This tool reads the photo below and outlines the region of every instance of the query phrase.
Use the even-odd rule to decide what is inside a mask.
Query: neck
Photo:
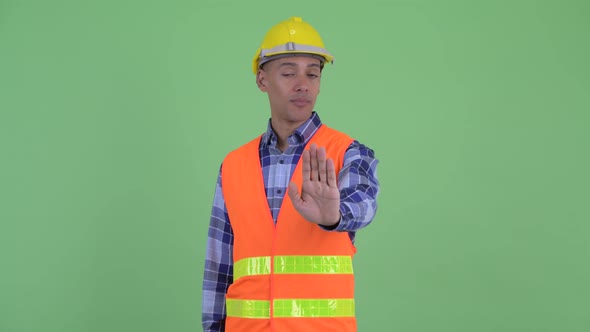
[[[271,118],[271,125],[273,130],[277,136],[278,144],[277,144],[280,151],[283,152],[289,147],[288,141],[288,137],[293,134],[298,127],[302,125],[306,121],[294,122],[286,122],[288,123],[277,121],[273,118]]]

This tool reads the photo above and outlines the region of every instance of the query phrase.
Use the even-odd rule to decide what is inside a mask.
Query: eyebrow
[[[279,65],[279,67],[290,66],[298,67],[298,64],[290,62],[284,62]],[[307,67],[314,67],[321,68],[321,66],[319,64],[315,63],[310,63],[312,64],[308,64]]]

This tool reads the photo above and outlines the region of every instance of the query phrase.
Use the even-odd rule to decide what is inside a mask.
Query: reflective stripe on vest
[[[350,256],[274,256],[274,273],[279,274],[353,274],[352,260]],[[271,266],[271,257],[267,256],[261,257],[254,257],[242,259],[234,263],[234,280],[247,276],[263,275],[270,274]]]
[[[273,301],[274,313],[274,318],[304,318],[355,317],[354,299],[278,299]],[[227,316],[232,317],[258,319],[270,319],[270,301],[258,300],[249,300],[227,299],[226,306]]]

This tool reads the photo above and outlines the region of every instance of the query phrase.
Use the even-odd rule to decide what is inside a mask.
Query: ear
[[[261,69],[259,69],[256,76],[256,81],[257,85],[262,92],[267,92],[266,79],[266,75],[268,74]]]

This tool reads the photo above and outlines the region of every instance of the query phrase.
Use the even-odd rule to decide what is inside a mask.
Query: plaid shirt
[[[209,227],[203,285],[202,320],[204,331],[224,331],[225,315],[225,297],[227,289],[233,281],[233,234],[222,192],[220,171],[217,182]],[[376,176],[376,169],[378,162],[373,151],[357,141],[353,141],[345,153],[343,166],[338,175],[341,202],[340,207],[342,218],[336,228],[325,230],[347,232],[354,243],[356,231],[370,224],[375,214],[377,206],[376,198],[379,191],[379,183]],[[282,153],[278,148],[278,142],[269,122],[267,131],[263,134],[260,145],[260,157],[267,199],[275,223],[292,174],[306,145],[322,124],[318,114],[313,112],[312,116],[288,138],[289,147]]]

